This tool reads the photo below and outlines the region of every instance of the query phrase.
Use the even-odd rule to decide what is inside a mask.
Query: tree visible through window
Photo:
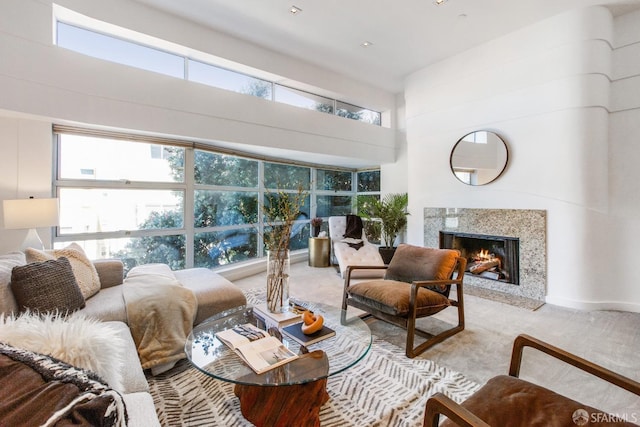
[[[174,269],[196,266],[211,268],[240,262],[262,256],[264,248],[260,232],[264,226],[261,207],[267,193],[277,191],[293,193],[301,187],[309,191],[292,230],[291,250],[307,248],[310,231],[309,220],[315,216],[326,217],[354,212],[353,172],[263,161],[198,149],[131,141],[58,133],[57,194],[60,199],[61,221],[54,240],[57,248],[76,240],[92,258],[118,257],[129,266],[147,263],[167,263]]]
[[[291,250],[307,248],[310,231],[309,220],[316,216],[343,215],[354,211],[354,171],[317,169],[305,166],[263,161],[204,150],[146,142],[57,133],[58,145],[56,191],[60,201],[60,223],[53,241],[57,248],[74,241],[80,243],[91,258],[120,258],[130,267],[137,264],[166,263],[174,269],[196,266],[212,268],[244,261],[264,255],[260,231],[264,225],[260,207],[269,192],[278,191],[293,193],[301,186],[309,192],[292,230]],[[365,190],[375,191],[376,174],[366,180]]]

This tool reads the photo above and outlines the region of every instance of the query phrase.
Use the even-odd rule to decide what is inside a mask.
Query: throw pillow
[[[52,312],[72,312],[85,306],[85,301],[79,288],[68,260],[63,257],[57,260],[52,260],[13,267],[10,285],[20,311],[32,310],[43,313]]]
[[[96,269],[92,262],[89,260],[81,246],[76,243],[71,243],[66,247],[61,249],[47,250],[39,250],[32,248],[27,248],[25,252],[27,263],[38,262],[65,257],[68,259],[71,264],[76,280],[84,298],[87,299],[96,294],[100,289],[100,280]]]
[[[105,323],[86,317],[79,312],[65,318],[51,314],[39,316],[34,313],[24,313],[18,316],[0,316],[0,340],[13,346],[51,356],[77,367],[94,372],[112,388],[119,391],[124,390],[123,385],[122,371],[125,358],[125,342],[116,329]]]
[[[12,252],[8,254],[0,256],[0,313],[5,313],[9,314],[20,311],[18,307],[10,287],[12,269],[17,266],[25,265],[26,263],[25,255],[21,252]]]

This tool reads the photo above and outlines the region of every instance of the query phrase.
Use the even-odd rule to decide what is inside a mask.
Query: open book
[[[289,362],[298,358],[299,356],[289,350],[281,341],[262,330],[251,324],[244,324],[216,333],[216,337],[232,349],[258,374],[259,374]]]

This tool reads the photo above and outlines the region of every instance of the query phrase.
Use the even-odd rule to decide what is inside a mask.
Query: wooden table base
[[[243,416],[257,427],[288,427],[292,426],[309,427],[320,427],[319,414],[321,406],[328,401],[329,396],[326,390],[326,378],[317,381],[299,385],[277,386],[259,386],[235,385],[234,392],[240,400],[240,405]]]
[[[292,426],[309,427],[320,427],[319,414],[321,406],[328,401],[329,396],[326,390],[328,367],[328,361],[326,355],[321,350],[302,355],[299,359],[263,374],[287,378],[295,377],[297,372],[304,372],[312,378],[324,378],[303,384],[270,386],[266,385],[252,385],[236,384],[234,390],[235,395],[239,398],[242,415],[257,427],[288,427]]]

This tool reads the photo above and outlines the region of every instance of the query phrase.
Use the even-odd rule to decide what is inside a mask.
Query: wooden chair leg
[[[455,305],[458,311],[458,325],[455,326],[429,338],[424,342],[419,345],[414,347],[416,331],[427,333],[416,328],[416,319],[412,316],[408,319],[407,328],[407,336],[405,353],[408,358],[413,358],[421,354],[429,348],[464,330],[465,326],[464,321],[464,307],[460,306],[459,303]]]

